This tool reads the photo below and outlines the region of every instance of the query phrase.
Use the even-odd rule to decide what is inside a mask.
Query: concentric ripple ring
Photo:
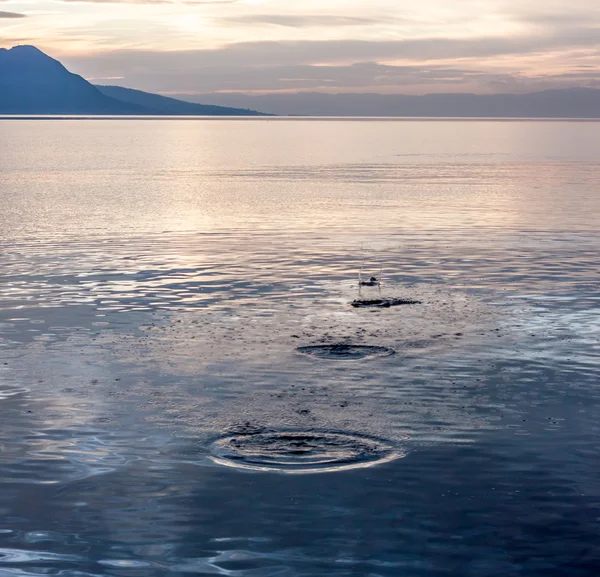
[[[223,437],[214,442],[211,448],[211,459],[218,464],[230,467],[260,471],[268,471],[292,474],[329,472],[369,467],[405,456],[403,452],[392,447],[384,441],[367,436],[338,432],[304,431],[271,431],[247,435],[231,435]]]
[[[348,360],[369,359],[369,358],[389,356],[395,354],[394,350],[388,347],[360,345],[340,344],[332,344],[330,345],[314,345],[298,347],[296,351],[301,354],[323,359]]]

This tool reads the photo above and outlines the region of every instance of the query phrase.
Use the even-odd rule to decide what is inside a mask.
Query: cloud
[[[511,6],[508,12],[511,16],[512,20],[524,23],[542,26],[563,28],[575,26],[587,26],[600,24],[600,6],[595,2],[586,4],[585,1],[579,0],[576,2],[566,2],[550,4],[546,2],[538,6],[532,3],[524,3],[518,6]]]
[[[528,57],[537,52],[548,52],[579,48],[600,48],[600,29],[593,27],[573,27],[561,31],[515,36],[468,38],[431,38],[383,41],[347,40],[267,41],[233,43],[214,49],[176,51],[142,50],[118,50],[85,55],[85,61],[89,67],[147,70],[151,72],[161,71],[191,75],[212,67],[223,69],[248,67],[263,68],[302,65],[338,65],[365,62],[390,62],[397,61],[426,63],[432,61],[438,62],[523,55]]]
[[[72,3],[82,3],[105,4],[153,4],[151,5],[160,4],[169,4],[172,2],[169,0],[58,0],[59,2]]]
[[[195,94],[222,91],[328,91],[422,92],[426,90],[518,91],[549,86],[596,85],[600,68],[600,10],[590,10],[587,19],[583,11],[573,11],[568,19],[555,5],[545,13],[513,5],[514,10],[501,22],[508,22],[508,28],[499,27],[494,19],[492,26],[469,27],[480,32],[478,36],[450,35],[439,28],[439,22],[425,35],[403,37],[399,34],[378,34],[378,23],[384,29],[397,20],[371,15],[385,12],[357,13],[344,15],[322,14],[305,15],[276,13],[231,14],[208,19],[226,31],[228,24],[264,24],[273,26],[269,36],[283,39],[233,42],[216,47],[189,50],[125,49],[61,56],[67,66],[85,77],[123,77],[122,85],[151,91]],[[347,37],[323,39],[325,33],[308,31],[307,28],[329,27]],[[253,32],[254,38],[267,38],[262,28],[260,33]],[[297,40],[291,28],[299,28]],[[361,26],[369,33],[361,37]],[[235,36],[241,37],[236,26]]]
[[[364,17],[329,15],[324,14],[320,15],[268,14],[248,14],[237,16],[227,17],[219,19],[219,22],[227,24],[239,24],[243,25],[252,24],[264,24],[285,27],[301,28],[318,27],[356,26],[374,24],[382,22],[382,20]]]
[[[111,4],[139,4],[162,5],[182,5],[189,6],[212,5],[222,5],[238,3],[241,0],[56,0],[57,2],[74,3]]]
[[[457,85],[485,76],[484,72],[447,66],[393,66],[374,63],[361,63],[344,66],[318,66],[304,65],[255,68],[243,70],[237,69],[204,68],[201,73],[187,78],[177,75],[170,76],[168,84],[176,90],[196,92],[225,91],[274,91],[339,90],[375,91],[389,87],[406,87],[414,85]],[[151,79],[144,74],[134,77],[130,75],[125,81],[147,82]]]
[[[224,4],[222,5],[231,4],[236,4],[241,0],[183,0],[179,3],[186,5],[194,6],[195,5],[217,5]]]
[[[554,78],[548,74],[537,79],[528,77],[517,72],[504,72],[471,63],[461,67],[454,64],[435,64],[417,63],[406,65],[390,65],[367,62],[344,65],[318,65],[303,64],[271,66],[259,65],[249,66],[244,64],[223,66],[209,63],[200,59],[194,64],[187,59],[187,66],[176,67],[169,66],[164,59],[159,66],[143,59],[139,59],[136,67],[125,62],[121,67],[100,65],[94,70],[107,73],[103,76],[122,76],[121,85],[153,92],[164,92],[198,94],[221,91],[230,92],[267,92],[314,91],[337,92],[408,92],[472,90],[477,91],[521,91],[531,87],[543,86],[545,81],[552,81],[556,85],[564,85],[567,78],[563,76]],[[588,84],[600,75],[600,68],[580,69],[578,78],[572,77],[574,85]],[[103,74],[93,74],[97,78]]]
[[[7,19],[24,18],[27,16],[26,15],[18,13],[2,11],[0,11],[0,19]]]

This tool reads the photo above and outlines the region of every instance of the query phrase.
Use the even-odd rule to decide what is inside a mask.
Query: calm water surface
[[[599,333],[600,123],[262,120],[110,120],[0,121],[0,576],[360,576],[595,576],[600,574],[600,346]],[[383,286],[362,288],[362,298],[407,298],[422,304],[382,308],[353,308],[360,268],[366,277],[382,271]]]

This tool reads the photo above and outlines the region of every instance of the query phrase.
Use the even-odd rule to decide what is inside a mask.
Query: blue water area
[[[600,571],[600,399],[598,259],[599,241],[600,123],[287,120],[0,120],[0,577],[56,575],[60,577],[226,575],[236,576],[595,577]],[[352,306],[356,300],[409,301],[411,306]],[[380,283],[361,287],[358,279],[373,276]]]

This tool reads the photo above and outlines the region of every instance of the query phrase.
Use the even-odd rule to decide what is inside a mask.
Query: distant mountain
[[[600,90],[584,88],[561,89],[521,94],[478,95],[474,94],[431,94],[419,96],[380,94],[351,94],[295,93],[256,95],[233,93],[204,94],[192,99],[188,96],[180,96],[186,100],[200,100],[206,104],[217,102],[229,106],[256,108],[282,115],[321,116],[379,116],[402,117],[426,117],[559,118],[600,118]]]
[[[32,46],[18,46],[10,49],[0,49],[0,114],[45,115],[59,114],[70,115],[163,115],[257,115],[257,112],[211,105],[205,106],[189,103],[128,89],[116,87],[95,87],[79,75],[70,73],[63,65]]]
[[[246,109],[233,108],[215,105],[207,105],[189,102],[132,89],[125,88],[117,86],[107,86],[97,85],[96,88],[104,95],[127,103],[153,110],[161,114],[170,115],[223,115],[232,116],[265,115],[265,114]]]

